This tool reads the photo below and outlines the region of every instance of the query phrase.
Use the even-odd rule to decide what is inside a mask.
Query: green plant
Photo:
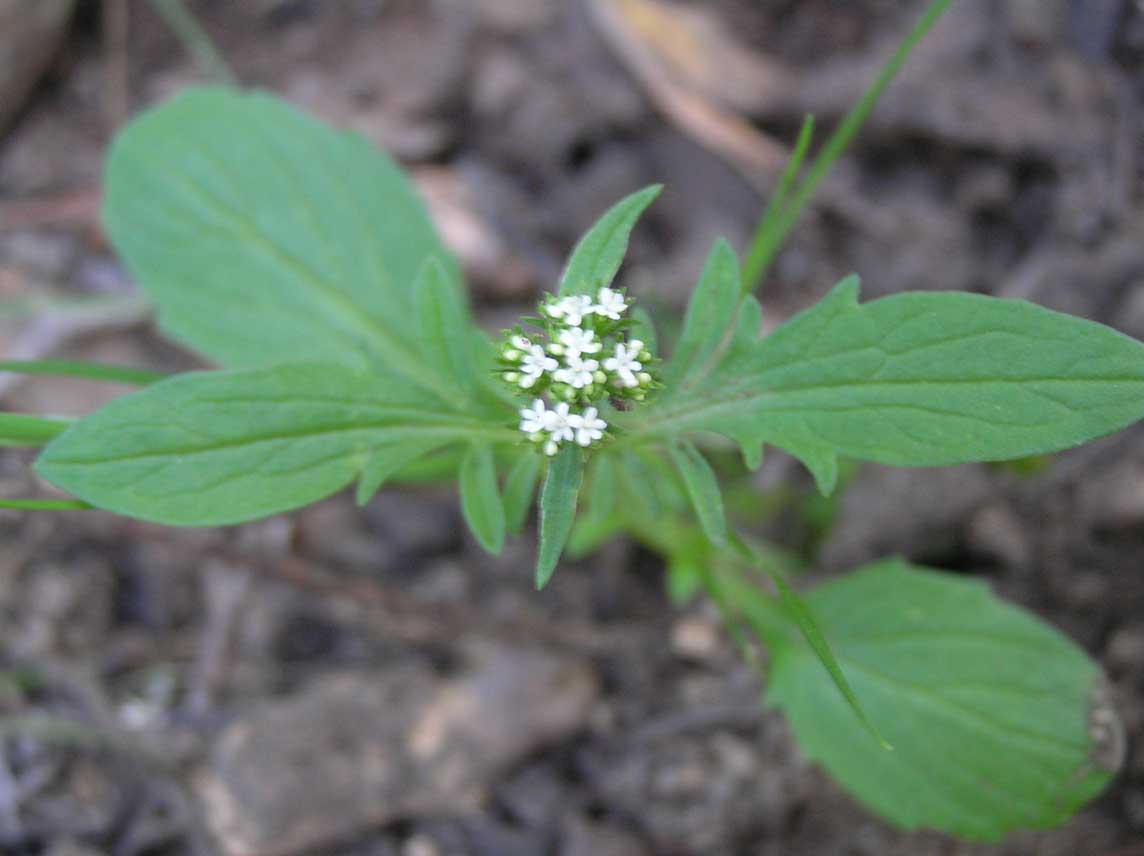
[[[427,466],[458,477],[463,513],[480,546],[494,553],[522,527],[541,478],[537,585],[546,584],[567,544],[580,554],[614,533],[628,533],[663,553],[675,593],[705,588],[744,648],[757,637],[769,650],[768,700],[787,711],[801,746],[869,807],[900,827],[935,827],[980,840],[1059,823],[1103,787],[1112,774],[1099,753],[1109,722],[1097,668],[1080,649],[1045,624],[992,596],[984,586],[891,559],[799,596],[789,587],[776,554],[731,527],[710,455],[738,447],[747,468],[760,466],[764,443],[780,447],[806,463],[824,494],[836,487],[839,456],[910,467],[1039,456],[1120,429],[1144,416],[1144,346],[1105,327],[1020,302],[959,293],[903,294],[859,304],[857,279],[848,277],[820,302],[760,339],[761,305],[749,294],[823,174],[861,122],[894,65],[835,134],[799,184],[794,181],[812,135],[809,120],[751,249],[746,275],[729,244],[717,242],[695,288],[674,353],[660,365],[652,328],[613,284],[635,222],[659,191],[653,187],[620,200],[581,240],[539,314],[495,344],[472,323],[457,267],[398,168],[358,137],[336,133],[270,97],[212,88],[187,92],[133,122],[116,140],[107,169],[105,220],[112,242],[155,303],[164,332],[222,367],[163,379],[119,369],[47,363],[0,368],[129,380],[146,386],[73,423],[12,414],[0,416],[0,443],[44,447],[35,470],[76,500],[8,500],[12,508],[95,508],[176,526],[232,525],[304,506],[356,482],[357,502]],[[946,5],[941,0],[910,38],[915,42]]]

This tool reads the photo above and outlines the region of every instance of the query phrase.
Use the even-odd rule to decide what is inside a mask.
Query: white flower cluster
[[[543,399],[535,399],[531,407],[521,409],[520,430],[530,437],[543,440],[545,454],[551,456],[556,454],[562,441],[574,441],[583,448],[602,438],[608,424],[599,417],[597,407],[588,407],[581,413],[571,412],[568,402],[560,402],[549,410]]]
[[[520,430],[549,455],[555,455],[564,441],[586,447],[603,438],[607,425],[596,404],[607,398],[642,400],[655,381],[649,370],[652,357],[642,341],[625,338],[631,321],[625,317],[630,303],[621,292],[607,287],[598,288],[594,299],[590,294],[548,298],[540,305],[540,318],[533,319],[543,332],[539,335],[526,335],[519,327],[507,334],[500,351],[502,378],[516,389],[529,391],[537,396],[530,407],[521,409]],[[558,402],[553,406],[544,400],[545,394]]]

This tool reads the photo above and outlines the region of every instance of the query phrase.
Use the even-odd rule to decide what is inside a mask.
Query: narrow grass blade
[[[0,361],[0,373],[12,373],[77,378],[126,384],[136,386],[144,386],[160,381],[168,376],[164,374],[136,368],[83,362],[55,360],[41,361]]]
[[[773,252],[771,236],[782,213],[791,187],[806,155],[813,137],[814,116],[806,115],[786,166],[774,190],[769,198],[762,217],[749,244],[741,275],[741,292],[747,293],[753,290],[759,282]]]
[[[812,162],[805,176],[794,191],[790,202],[783,205],[781,212],[765,214],[752,242],[744,270],[744,291],[753,290],[763,279],[779,247],[832,165],[846,149],[864,123],[883,92],[902,66],[913,49],[930,30],[949,5],[950,0],[934,0],[914,27],[906,36],[865,93],[847,114]]]
[[[24,510],[29,511],[54,511],[90,509],[94,506],[80,500],[47,500],[25,499],[0,499],[0,509]]]
[[[38,417],[21,414],[0,414],[0,446],[15,447],[36,447],[46,444],[69,427],[70,422],[66,420]]]

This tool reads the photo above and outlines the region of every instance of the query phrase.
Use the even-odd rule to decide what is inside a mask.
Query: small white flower
[[[615,345],[615,356],[604,361],[605,370],[617,373],[624,387],[633,388],[640,384],[635,372],[641,372],[643,365],[637,358],[643,347],[643,343],[638,340],[633,340],[627,344],[619,343]]]
[[[627,302],[623,295],[619,292],[607,287],[603,287],[598,290],[597,301],[593,308],[597,314],[618,321],[627,308]]]
[[[560,445],[555,440],[548,440],[544,446],[544,451],[547,456],[551,457],[556,455]]]
[[[599,367],[599,362],[593,358],[585,360],[578,356],[568,355],[566,359],[566,367],[557,370],[552,377],[558,382],[565,383],[576,389],[581,389],[594,381],[594,373]]]
[[[594,440],[600,440],[603,436],[603,432],[607,427],[607,423],[602,419],[598,417],[598,410],[594,407],[587,407],[581,415],[573,415],[569,417],[569,422],[575,430],[575,442],[582,447],[588,447]]]
[[[510,338],[510,343],[514,349],[528,352],[534,345],[528,337],[521,335],[515,335]]]
[[[544,306],[544,312],[554,319],[562,319],[571,326],[576,327],[580,326],[584,317],[592,313],[594,309],[591,298],[586,295],[572,295],[549,303]]]
[[[522,408],[519,412],[521,417],[520,430],[526,434],[533,435],[545,430],[550,420],[551,411],[547,410],[544,401],[538,398],[533,401],[532,407]]]
[[[574,440],[574,430],[571,424],[568,402],[560,402],[551,410],[547,412],[544,428],[549,434],[550,442],[558,443],[564,440]]]
[[[557,370],[559,364],[555,359],[547,355],[539,345],[531,345],[524,357],[521,364],[521,372],[520,387],[527,389],[533,386],[545,372],[552,372]]]
[[[594,341],[595,332],[577,327],[571,327],[560,332],[559,340],[564,347],[564,352],[570,357],[578,357],[584,354],[598,353],[602,347],[600,342]]]

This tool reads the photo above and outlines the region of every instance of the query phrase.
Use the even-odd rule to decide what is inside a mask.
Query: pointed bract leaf
[[[505,486],[503,499],[507,533],[513,535],[518,535],[522,530],[529,510],[541,469],[542,458],[531,449],[527,449],[519,454],[508,475]]]
[[[715,546],[724,547],[727,543],[727,527],[722,496],[716,476],[706,459],[691,442],[683,441],[668,445],[669,455],[682,478],[704,534]],[[736,288],[739,281],[736,276]]]
[[[360,477],[355,492],[355,503],[360,506],[366,505],[383,485],[402,470],[426,455],[449,443],[450,439],[434,438],[421,439],[408,439],[380,446],[370,452],[362,467]]]
[[[623,198],[606,212],[579,241],[570,256],[560,279],[558,293],[563,295],[594,292],[601,287],[610,285],[624,258],[631,230],[639,217],[662,190],[661,185],[654,185]]]
[[[442,386],[420,359],[412,289],[416,274],[427,257],[453,261],[435,232],[424,207],[399,169],[363,137],[336,132],[273,97],[219,89],[192,89],[141,115],[116,137],[107,165],[104,219],[109,235],[134,277],[156,302],[160,324],[169,334],[221,364],[232,367],[304,362],[337,363],[360,367],[380,364],[439,392]]]
[[[741,276],[737,257],[725,239],[719,239],[710,253],[688,304],[679,341],[666,370],[665,382],[669,390],[678,384],[686,384],[691,375],[703,369],[728,333],[740,302]]]
[[[463,516],[481,547],[491,554],[499,554],[502,549],[505,536],[505,519],[504,508],[498,489],[494,457],[490,446],[485,443],[473,443],[468,448],[460,468],[460,497]]]
[[[583,457],[578,447],[569,444],[559,451],[549,464],[540,499],[539,545],[536,572],[536,587],[542,589],[551,577],[566,543],[575,518],[577,500],[583,475]]]
[[[98,507],[132,517],[185,527],[240,523],[313,503],[348,484],[372,454],[386,448],[397,455],[406,443],[466,441],[477,438],[512,440],[512,431],[459,414],[444,413],[426,401],[424,393],[399,378],[359,372],[344,367],[311,365],[183,374],[114,401],[71,426],[44,449],[34,466],[51,483]]]
[[[616,455],[598,452],[593,458],[589,472],[590,476],[586,511],[582,518],[584,525],[590,527],[606,523],[612,515],[616,505],[618,489],[616,475]]]
[[[869,740],[810,649],[792,644],[773,651],[767,699],[785,709],[803,752],[826,767],[858,800],[902,828],[936,828],[975,840],[997,840],[1011,830],[1048,828],[1060,823],[1103,788],[1117,763],[1116,718],[1103,696],[1098,669],[1074,643],[1034,617],[996,598],[981,583],[913,567],[895,559],[871,566],[823,586],[806,596],[858,698],[895,749],[888,753]]]
[[[634,415],[625,428],[650,435],[713,430],[746,445],[768,442],[788,450],[810,466],[821,488],[828,491],[837,477],[837,455],[897,465],[932,466],[1023,457],[1071,447],[1122,428],[1144,416],[1144,345],[1108,327],[1022,302],[965,293],[906,293],[859,305],[857,278],[848,278],[819,304],[795,317],[755,345],[731,352],[702,386]]]
[[[732,538],[733,547],[750,564],[766,573],[778,591],[778,597],[787,621],[793,624],[855,718],[883,751],[891,751],[891,746],[868,715],[842,670],[818,620],[804,602],[790,587],[783,575],[763,552],[737,535]],[[728,582],[736,587],[734,594],[735,602],[744,612],[768,645],[773,648],[782,648],[787,646],[791,637],[774,626],[769,617],[773,615],[774,609],[769,597],[732,577]],[[758,618],[768,619],[759,624]]]

